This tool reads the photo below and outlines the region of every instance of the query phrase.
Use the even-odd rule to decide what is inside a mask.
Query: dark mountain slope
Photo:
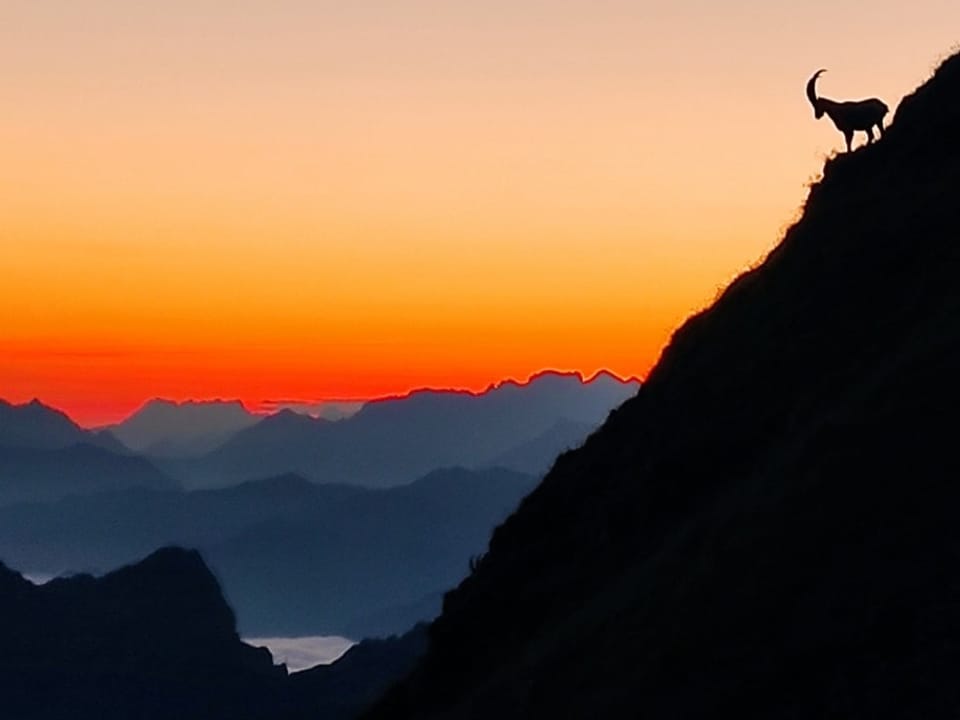
[[[445,598],[444,613],[432,628],[429,653],[417,674],[382,701],[375,717],[648,717],[652,718],[957,717],[960,705],[954,670],[960,662],[960,458],[956,451],[960,353],[960,57],[953,57],[925,86],[903,102],[883,142],[827,162],[824,179],[812,188],[803,217],[761,266],[737,280],[712,307],[681,327],[636,398],[619,408],[581,450],[564,454],[541,485],[497,532],[476,572]]]
[[[268,652],[243,645],[234,630],[232,613],[224,602],[214,579],[196,553],[167,549],[102,578],[79,576],[35,586],[0,565],[0,713],[11,718],[195,718],[268,717],[267,710],[279,704],[286,674],[282,667],[274,667]]]
[[[290,675],[292,693],[296,706],[305,710],[284,715],[284,720],[351,720],[357,717],[359,709],[365,708],[375,701],[392,682],[408,673],[425,651],[427,642],[427,625],[419,624],[403,635],[382,639],[366,640],[352,647],[338,660],[330,665],[321,665]]]

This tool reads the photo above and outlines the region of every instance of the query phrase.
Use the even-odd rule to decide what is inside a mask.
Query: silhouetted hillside
[[[118,438],[126,447],[149,456],[174,458],[198,455],[211,451],[240,431],[254,425],[262,419],[247,411],[239,401],[177,402],[160,399],[150,401],[124,421],[110,427],[108,431]]]
[[[73,570],[100,572],[134,560],[164,545],[175,544],[199,548],[217,572],[245,635],[386,635],[406,630],[418,621],[434,617],[439,608],[438,595],[467,575],[470,557],[483,551],[493,527],[507,516],[536,482],[536,478],[503,470],[472,471],[452,469],[435,472],[411,485],[381,490],[335,485],[318,485],[291,475],[215,490],[188,493],[150,491],[143,488],[67,498],[51,505],[38,503],[0,508],[0,557],[31,573],[52,574]]]
[[[178,485],[146,460],[135,456],[120,455],[86,443],[69,447],[49,450],[0,446],[0,505],[57,500],[68,496],[103,492],[138,487],[156,489],[174,489]]]
[[[179,718],[194,720],[239,720],[316,717],[349,718],[410,667],[423,650],[424,636],[422,627],[405,637],[357,645],[335,664],[288,676],[284,666],[275,666],[267,650],[242,644],[235,629],[233,613],[224,601],[216,580],[196,552],[166,547],[138,563],[99,578],[80,575],[35,586],[0,563],[0,716],[14,720],[164,720]]]
[[[198,718],[265,717],[268,709],[279,705],[286,675],[282,667],[274,667],[267,651],[243,645],[235,632],[232,613],[222,599],[217,584],[196,553],[169,549],[157,553],[138,564],[98,579],[81,575],[36,587],[0,565],[0,712],[6,717],[24,720],[36,718]]]
[[[545,433],[561,419],[596,427],[611,409],[636,392],[637,382],[622,382],[605,372],[587,383],[578,375],[550,372],[539,375],[526,384],[507,382],[478,395],[466,392],[422,390],[405,397],[369,402],[352,417],[335,422],[282,411],[235,435],[227,443],[205,457],[189,462],[172,462],[162,466],[189,487],[223,485],[290,472],[294,472],[317,482],[383,487],[408,483],[439,467],[488,467],[502,454]]]
[[[284,715],[284,720],[351,720],[357,717],[359,710],[371,705],[386,688],[410,671],[425,651],[427,643],[427,626],[421,623],[403,635],[382,639],[366,640],[352,647],[334,664],[319,666],[290,675],[292,691],[297,707],[304,707],[305,711]]]
[[[732,284],[709,310],[690,319],[676,334],[636,398],[618,409],[582,449],[562,456],[546,479],[495,534],[476,572],[445,598],[443,616],[432,626],[429,653],[416,675],[380,703],[377,718],[618,718],[953,718],[960,714],[960,565],[960,494],[956,412],[960,393],[960,58],[955,55],[925,86],[903,101],[883,141],[827,162],[823,180],[812,187],[803,216],[764,263]]]

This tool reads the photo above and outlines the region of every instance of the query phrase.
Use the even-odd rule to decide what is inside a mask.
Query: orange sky
[[[793,7],[759,1],[655,3],[623,0],[401,1],[366,2],[197,0],[150,4],[105,0],[6,0],[0,25],[0,80],[5,104],[0,125],[0,397],[20,402],[37,396],[90,425],[120,418],[149,397],[272,399],[366,398],[428,385],[479,389],[504,377],[524,378],[545,367],[644,375],[674,327],[774,244],[804,199],[805,184],[843,139],[825,120],[816,123],[802,93],[810,72],[826,65],[821,92],[834,98],[883,97],[891,106],[926,77],[955,41],[960,9],[955,1],[874,2],[868,11],[815,0]]]

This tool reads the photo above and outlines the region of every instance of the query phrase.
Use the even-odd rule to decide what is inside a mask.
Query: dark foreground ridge
[[[358,645],[332,666],[289,675],[283,666],[275,666],[268,650],[243,644],[236,633],[233,613],[225,602],[217,582],[197,553],[168,547],[135,564],[98,578],[82,574],[36,586],[0,563],[0,717],[21,720],[167,720],[171,719],[224,720],[325,717],[330,719],[351,717],[394,679],[409,669],[422,651],[422,630],[407,637]]]
[[[639,394],[618,409],[581,450],[564,454],[541,485],[498,530],[475,572],[445,599],[443,614],[431,629],[429,652],[416,674],[381,701],[374,718],[812,718],[948,718],[960,716],[960,498],[957,408],[960,404],[960,60],[956,55],[900,107],[883,141],[827,162],[824,179],[812,188],[803,217],[761,266],[738,279],[711,308],[682,326]]]

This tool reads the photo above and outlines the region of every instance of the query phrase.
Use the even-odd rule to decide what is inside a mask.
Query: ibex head
[[[816,119],[820,119],[824,113],[824,108],[817,98],[816,89],[816,81],[821,74],[827,71],[826,69],[820,69],[810,78],[806,86],[806,93],[810,102],[813,107]]]

